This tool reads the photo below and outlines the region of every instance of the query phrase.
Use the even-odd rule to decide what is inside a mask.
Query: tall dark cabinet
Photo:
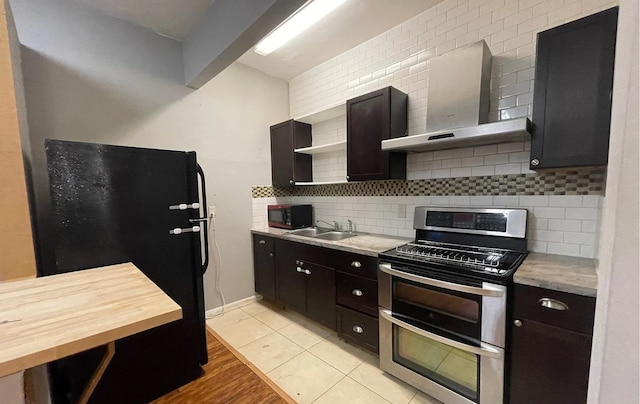
[[[271,300],[275,300],[276,293],[275,282],[275,273],[274,240],[273,238],[260,235],[253,235],[254,277],[255,275],[255,291],[261,294],[266,298]]]
[[[387,87],[347,101],[347,180],[352,181],[380,180],[389,179],[406,179],[406,153],[381,151],[381,141],[407,135],[407,95],[392,87]]]
[[[311,125],[293,120],[289,120],[270,127],[271,147],[272,179],[272,185],[277,186],[288,186],[293,185],[297,182],[307,182],[312,181],[312,156],[293,152],[293,149],[311,146],[312,142]]]
[[[539,33],[537,39],[537,56],[535,76],[533,110],[533,127],[530,165],[530,169],[607,165],[608,150],[618,9],[617,7]]]

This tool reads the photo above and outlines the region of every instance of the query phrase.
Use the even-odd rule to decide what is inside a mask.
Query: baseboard
[[[247,298],[226,304],[223,306],[212,309],[205,312],[205,317],[210,318],[219,314],[223,311],[228,311],[239,308],[263,299],[261,295],[255,295]]]

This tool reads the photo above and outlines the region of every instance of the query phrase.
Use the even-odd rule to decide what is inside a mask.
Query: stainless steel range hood
[[[522,141],[530,138],[531,124],[528,118],[515,119],[449,130],[445,130],[411,136],[396,138],[382,141],[382,150],[393,151],[421,152],[435,150],[440,150],[483,145],[507,142]]]
[[[489,106],[489,92],[492,56],[485,42],[483,40],[429,60],[429,81],[427,101],[426,133],[422,134],[391,139],[382,141],[382,150],[416,152],[473,146],[512,141],[522,141],[530,136],[530,121],[526,118],[497,122],[488,124]]]

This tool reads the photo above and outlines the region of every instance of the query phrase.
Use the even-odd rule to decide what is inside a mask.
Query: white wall
[[[589,403],[640,403],[639,385],[639,274],[640,270],[639,255],[639,154],[638,97],[639,93],[638,46],[638,2],[634,0],[621,0],[617,43],[607,188],[603,213],[603,225],[600,246],[601,251],[598,272],[598,293],[589,389]]]
[[[43,144],[45,138],[74,140],[123,145],[196,151],[207,176],[209,205],[216,205],[216,236],[223,262],[221,284],[228,302],[254,295],[250,237],[251,184],[270,182],[269,125],[288,118],[288,87],[286,83],[239,64],[233,65],[196,92],[183,86],[182,54],[180,43],[119,20],[101,15],[65,0],[11,0],[20,39],[23,46],[23,66],[36,188],[41,187],[45,170]],[[215,264],[205,276],[205,301],[207,310],[221,303],[213,287]]]

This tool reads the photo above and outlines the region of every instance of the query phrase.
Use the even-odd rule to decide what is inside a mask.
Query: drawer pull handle
[[[353,329],[354,332],[360,334],[361,334],[365,331],[364,330],[362,327],[358,326],[354,326]]]
[[[271,257],[275,256],[274,255],[273,252],[270,252],[269,255]]]
[[[564,311],[568,310],[570,308],[566,304],[560,301],[550,298],[542,298],[537,302],[540,303],[543,307],[555,310]]]
[[[266,244],[266,241],[264,240],[259,240],[259,244]]]
[[[304,273],[306,271],[300,267],[296,267],[296,271],[300,273]]]
[[[354,289],[352,292],[353,295],[359,297],[363,296],[363,292],[362,291],[358,289]]]
[[[304,262],[297,260],[296,259],[296,264],[299,265],[303,265],[304,263]]]
[[[359,268],[361,267],[361,263],[358,261],[353,261],[351,264],[352,267]]]
[[[522,324],[521,320],[516,320],[518,319],[514,320],[514,322],[513,322],[516,327],[521,327],[522,325]]]

